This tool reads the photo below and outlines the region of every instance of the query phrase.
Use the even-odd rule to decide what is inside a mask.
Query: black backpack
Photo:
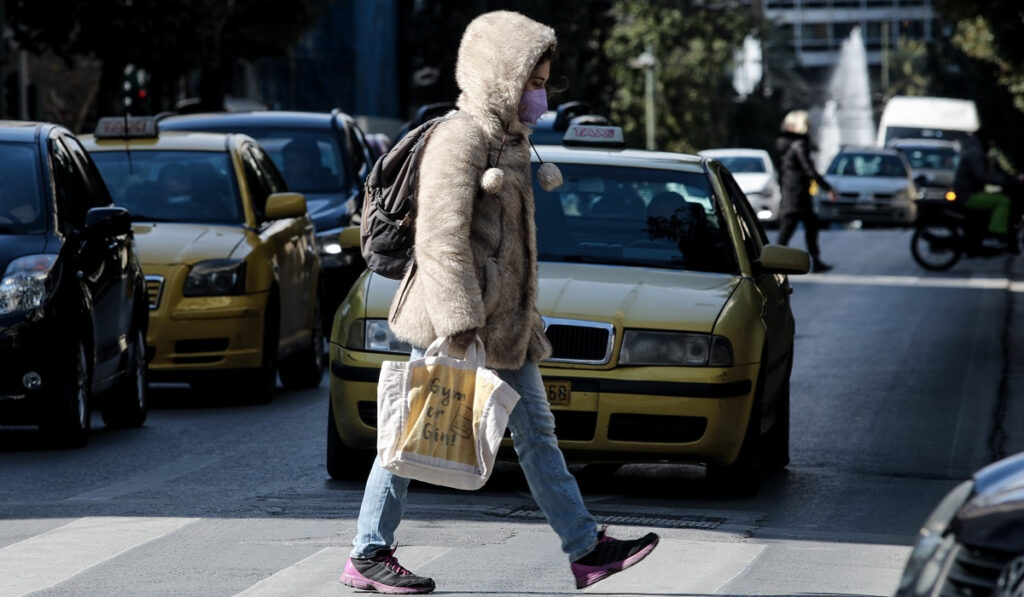
[[[462,113],[456,113],[431,119],[410,131],[377,160],[366,180],[361,218],[361,252],[370,270],[387,278],[402,279],[406,270],[413,258],[415,212],[420,154],[435,126],[448,118],[457,117]]]

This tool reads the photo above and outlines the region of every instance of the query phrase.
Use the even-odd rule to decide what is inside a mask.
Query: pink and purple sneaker
[[[339,582],[354,588],[388,594],[420,594],[433,592],[436,583],[430,578],[418,576],[401,566],[392,549],[379,551],[371,557],[363,558],[349,557]]]
[[[638,539],[630,540],[620,540],[607,536],[603,527],[598,534],[598,542],[594,549],[581,558],[571,563],[571,568],[575,578],[577,589],[583,589],[596,583],[639,562],[652,552],[659,540],[658,534],[650,533]]]

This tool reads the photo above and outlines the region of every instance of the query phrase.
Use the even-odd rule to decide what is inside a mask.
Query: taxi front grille
[[[547,336],[552,345],[552,355],[547,361],[569,363],[601,365],[610,362],[614,336],[614,326],[605,323],[554,319],[545,318]]]
[[[158,308],[162,295],[164,280],[163,276],[155,275],[149,275],[145,276],[149,307],[151,310]]]

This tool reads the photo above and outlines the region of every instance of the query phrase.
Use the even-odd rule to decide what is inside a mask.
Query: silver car
[[[894,139],[887,145],[902,152],[910,164],[913,178],[920,188],[923,199],[942,199],[952,187],[955,174],[959,162],[960,144],[955,141],[932,139]]]
[[[911,168],[905,156],[895,149],[859,148],[844,148],[834,157],[825,174],[825,178],[837,193],[836,201],[831,201],[826,193],[819,191],[814,198],[818,217],[824,221],[859,221],[866,223],[909,225],[915,220],[918,191],[911,174]]]
[[[766,224],[778,223],[781,193],[775,168],[768,152],[758,149],[728,149],[704,150],[698,153],[703,156],[714,158],[724,165],[732,174],[735,180],[747,198],[759,220]]]

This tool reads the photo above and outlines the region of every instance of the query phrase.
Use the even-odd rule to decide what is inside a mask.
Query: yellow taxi
[[[725,489],[746,494],[756,490],[762,472],[789,464],[789,378],[793,359],[794,319],[790,308],[788,275],[808,272],[809,256],[801,250],[770,244],[757,216],[729,171],[713,159],[681,154],[625,149],[620,128],[576,125],[568,130],[562,146],[538,146],[539,156],[561,168],[565,184],[550,193],[535,185],[539,283],[538,303],[555,353],[541,364],[561,448],[569,462],[608,465],[660,462],[704,463],[709,478]],[[327,438],[327,467],[334,478],[352,478],[366,473],[366,453],[376,447],[376,382],[381,361],[402,358],[410,349],[391,335],[386,315],[398,282],[365,272],[337,312],[330,338],[330,404]],[[357,243],[358,229],[342,233],[342,244]]]
[[[287,192],[285,182],[265,152],[252,138],[242,135],[169,132],[159,133],[155,120],[142,118],[101,119],[94,134],[81,137],[117,204],[131,212],[134,235],[147,284],[150,311],[147,338],[147,355],[150,380],[183,381],[213,390],[223,389],[254,403],[272,400],[278,375],[286,389],[315,387],[321,383],[325,361],[325,344],[317,302],[319,262],[313,226],[302,194]]]

